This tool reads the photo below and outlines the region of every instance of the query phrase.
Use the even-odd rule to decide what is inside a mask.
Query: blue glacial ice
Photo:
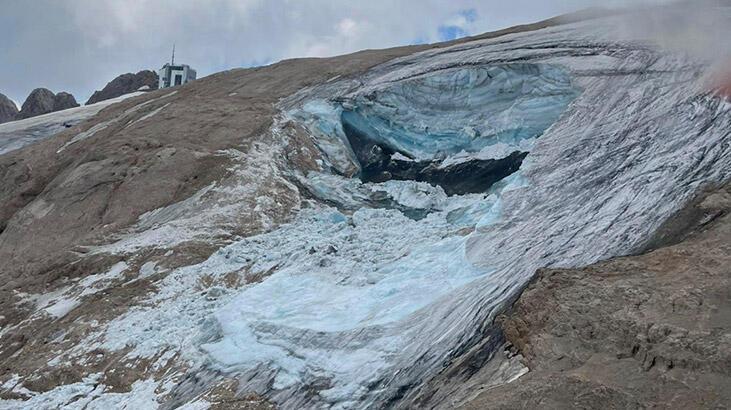
[[[289,111],[286,115],[307,128],[335,171],[346,175],[356,159],[349,140],[354,132],[367,137],[373,142],[399,154],[400,158],[423,161],[442,160],[445,165],[476,159],[501,159],[516,151],[528,152],[534,141],[554,123],[579,93],[567,71],[557,66],[545,64],[516,64],[454,68],[412,78],[335,101],[312,99]]]
[[[363,184],[368,192],[380,192],[394,197],[405,206],[426,207],[432,212],[417,221],[394,209],[375,209],[364,206],[348,216],[332,208],[319,206],[302,212],[297,220],[270,233],[243,240],[219,252],[234,259],[245,257],[277,268],[276,272],[262,282],[244,289],[216,312],[215,317],[220,328],[215,341],[201,346],[212,358],[215,367],[227,372],[247,372],[263,364],[275,373],[274,384],[275,389],[285,389],[318,377],[330,380],[331,388],[320,393],[330,401],[347,407],[350,400],[358,400],[366,393],[365,386],[376,382],[390,365],[389,357],[397,354],[407,340],[399,335],[401,323],[436,300],[490,273],[490,269],[477,267],[466,258],[465,245],[468,237],[460,229],[474,226],[486,215],[499,216],[499,190],[484,194],[447,197],[441,189],[409,181],[390,181],[383,184]],[[322,184],[322,176],[312,175],[313,184]],[[355,180],[329,176],[338,179],[343,186]],[[508,183],[498,189],[506,189],[513,184]]]
[[[447,196],[442,188],[422,182],[393,180],[375,184],[327,173],[311,173],[299,180],[314,196],[338,207],[344,213],[320,206],[302,212],[296,221],[257,238],[249,238],[222,251],[234,258],[243,256],[276,267],[276,271],[262,282],[246,288],[215,313],[219,329],[214,341],[201,346],[221,370],[229,372],[250,372],[264,364],[274,375],[274,389],[287,390],[316,378],[329,379],[330,388],[319,393],[329,402],[347,407],[367,394],[367,386],[379,383],[399,353],[414,342],[402,332],[418,313],[446,296],[493,272],[490,267],[477,266],[467,258],[466,246],[470,231],[491,225],[501,217],[501,194],[528,186],[518,172],[493,186],[487,193]],[[410,159],[431,161],[436,159],[456,161],[500,144],[505,153],[528,148],[524,141],[535,139],[554,123],[578,93],[565,70],[549,65],[514,64],[446,70],[392,84],[380,90],[339,102],[311,99],[287,114],[308,130],[336,172],[357,164],[345,129],[355,127],[370,138]],[[255,249],[268,249],[263,256],[249,246],[253,240],[259,244]]]
[[[538,137],[554,123],[578,93],[566,71],[556,66],[541,64],[507,64],[503,65],[449,69],[404,81],[358,96],[346,106],[342,113],[343,124],[396,151],[418,160],[426,160],[454,155],[462,152],[478,152],[490,146],[505,144],[518,148],[522,141]]]

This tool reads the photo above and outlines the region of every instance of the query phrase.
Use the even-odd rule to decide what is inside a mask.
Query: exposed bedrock
[[[731,185],[707,192],[668,220],[665,225],[684,226],[667,240],[672,244],[642,255],[615,259],[578,269],[541,269],[510,310],[497,319],[513,349],[520,352],[531,371],[517,381],[485,391],[464,404],[471,409],[558,408],[665,408],[669,409],[726,408],[731,401],[731,346],[728,326],[731,315],[731,214]],[[688,215],[703,215],[701,219],[688,218]],[[664,235],[668,230],[662,229],[657,233]]]

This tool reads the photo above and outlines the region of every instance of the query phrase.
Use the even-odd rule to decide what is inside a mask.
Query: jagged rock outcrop
[[[158,75],[154,71],[148,70],[143,70],[136,73],[128,73],[120,75],[111,81],[101,90],[95,91],[86,103],[86,105],[93,104],[97,102],[113,98],[139,90],[142,87],[149,87],[150,91],[158,88]]]
[[[37,88],[31,92],[23,104],[21,109],[15,118],[19,120],[32,117],[79,106],[74,97],[70,93],[62,92],[56,94],[45,88]]]
[[[14,120],[18,113],[18,109],[14,102],[4,95],[0,93],[0,124],[3,123]]]

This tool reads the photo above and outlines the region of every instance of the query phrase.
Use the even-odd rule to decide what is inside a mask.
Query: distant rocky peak
[[[45,88],[37,88],[32,91],[23,104],[20,111],[15,118],[17,120],[29,118],[48,113],[75,107],[79,106],[74,97],[70,93],[62,92],[56,94]]]
[[[78,107],[79,105],[75,99],[74,96],[69,93],[65,92],[59,92],[54,99],[54,107],[53,111],[57,111],[75,107]]]
[[[18,109],[14,102],[4,95],[0,93],[0,124],[3,123],[14,120],[18,113]]]
[[[20,111],[15,119],[24,119],[44,114],[53,111],[55,95],[53,92],[45,88],[36,88],[28,96],[22,106]]]
[[[122,74],[111,81],[100,91],[96,91],[86,103],[86,105],[118,97],[122,95],[134,92],[144,87],[148,87],[145,89],[153,90],[158,88],[158,76],[154,71],[148,70],[142,70],[135,74],[131,73]]]

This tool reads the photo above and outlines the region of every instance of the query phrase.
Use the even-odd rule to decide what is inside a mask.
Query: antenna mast
[[[175,49],[175,42],[173,45],[172,52],[171,65],[174,65]]]

